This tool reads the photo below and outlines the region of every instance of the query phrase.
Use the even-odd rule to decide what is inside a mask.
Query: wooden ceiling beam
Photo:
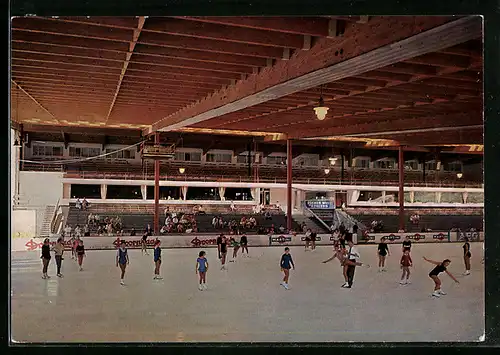
[[[159,17],[150,17],[147,25],[144,30],[147,32],[153,32],[177,36],[192,37],[201,39],[221,41],[270,47],[304,49],[304,36],[300,35],[280,32],[273,32],[259,29],[245,28],[220,24],[203,23],[196,21],[191,21],[187,18],[182,19]]]
[[[480,113],[474,111],[470,112],[463,112],[446,115],[433,115],[426,117],[408,118],[385,120],[374,120],[370,123],[357,124],[352,122],[352,119],[345,118],[352,123],[342,127],[342,122],[338,121],[338,126],[334,127],[309,130],[303,130],[289,135],[293,138],[308,138],[326,136],[333,136],[344,135],[352,137],[374,137],[390,131],[416,130],[423,129],[441,127],[452,127],[477,125],[482,122],[482,118]]]
[[[11,79],[11,82],[17,90],[19,90],[44,111],[51,116],[57,124],[58,120],[56,116],[43,105],[29,93],[16,82],[15,81]],[[11,90],[11,99],[14,96]],[[16,97],[17,99],[19,98],[18,93]],[[11,88],[12,90],[12,84]]]
[[[147,132],[152,132],[161,129],[175,129],[235,111],[323,84],[391,65],[393,63],[440,49],[454,42],[459,43],[481,35],[481,20],[477,17],[470,17],[450,22],[444,25],[438,25],[450,19],[426,18],[427,23],[421,23],[416,35],[414,26],[410,26],[410,22],[414,24],[415,18],[397,18],[397,23],[391,23],[392,18],[374,19],[360,29],[356,29],[356,24],[348,28],[345,35],[349,40],[343,39],[343,58],[325,52],[325,48],[318,44],[309,51],[296,53],[287,63],[286,68],[276,65],[249,80],[241,81],[227,90],[223,90],[197,104],[180,111],[155,123]],[[392,28],[383,39],[375,36],[386,27]],[[307,67],[308,75],[301,71],[301,64]],[[287,76],[276,75],[281,71],[287,69]],[[331,51],[338,50],[329,39]],[[321,55],[317,55],[315,48],[321,48]],[[395,31],[393,26],[399,26],[401,30]],[[421,32],[422,28],[431,29]]]
[[[192,17],[183,16],[176,18],[194,21],[223,25],[246,28],[286,33],[309,35],[319,37],[328,37],[328,26],[329,20],[321,17],[310,18],[302,17],[223,17],[210,17],[206,16]]]
[[[140,40],[140,44],[145,44],[151,46],[155,45],[157,46],[171,48],[177,48],[189,50],[195,50],[216,53],[242,55],[263,58],[268,58],[281,59],[283,55],[283,48],[241,43],[230,43],[218,40],[212,40],[189,37],[177,36],[166,36],[165,34],[153,32],[144,32],[144,33]]]

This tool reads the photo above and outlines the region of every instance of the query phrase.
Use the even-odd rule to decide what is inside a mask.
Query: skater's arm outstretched
[[[322,263],[326,263],[331,261],[332,260],[337,258],[337,254],[333,254],[335,255],[330,258],[322,262]]]
[[[428,259],[425,257],[423,257],[424,260],[435,265],[440,265],[441,263],[442,262],[435,261]]]
[[[448,277],[449,275],[451,279],[452,278],[456,283],[460,283],[459,282],[448,270],[444,271],[448,274]]]

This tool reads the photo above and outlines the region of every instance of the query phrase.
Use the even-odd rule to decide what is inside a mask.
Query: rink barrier
[[[484,241],[484,232],[428,232],[426,233],[373,233],[362,237],[357,240],[356,235],[353,235],[355,244],[364,244],[379,243],[382,237],[385,237],[387,241],[395,244],[402,243],[407,235],[412,242],[425,243],[462,242],[468,236],[471,242]],[[155,237],[150,237],[146,242],[149,248],[153,248],[156,239],[160,240],[162,248],[209,248],[216,247],[217,235],[200,235],[186,234],[184,235],[171,235]],[[86,250],[112,250],[117,248],[123,239],[127,248],[132,249],[140,249],[142,245],[141,237],[135,237],[126,236],[122,237],[82,237]],[[305,235],[248,235],[247,237],[249,246],[259,247],[270,246],[303,246],[305,243]],[[11,238],[11,251],[36,251],[40,252],[44,238]],[[318,234],[316,238],[316,245],[332,245],[334,238],[331,234]],[[57,237],[49,237],[51,248],[56,244]],[[65,240],[65,250],[71,250],[71,241]],[[238,241],[241,236],[237,236]]]
[[[385,240],[395,244],[402,243],[407,236],[412,242],[435,243],[449,242],[453,240],[452,239],[451,232],[447,231],[443,232],[436,232],[414,233],[370,233],[366,235],[359,238],[359,244],[377,244],[381,242],[382,237],[385,237]]]
[[[470,242],[480,242],[484,241],[484,232],[452,232],[453,236],[452,235],[452,240],[455,242],[461,242],[465,241],[466,236],[468,238]]]
[[[171,235],[154,237],[150,237],[146,242],[149,247],[153,247],[156,239],[160,240],[162,248],[207,248],[216,247],[217,235],[198,235],[186,234],[184,235]],[[142,246],[142,237],[135,237],[125,236],[123,237],[82,237],[84,244],[86,250],[112,250],[118,248],[123,239],[127,248],[132,249],[140,249]],[[305,235],[248,235],[247,237],[249,246],[303,246],[305,243]],[[17,238],[11,240],[11,251],[40,251],[45,238]],[[329,234],[318,234],[316,238],[316,245],[331,245],[333,242],[333,237]],[[56,243],[58,237],[49,237],[50,244],[52,248]],[[71,250],[71,241],[65,240],[65,250]],[[236,236],[238,241],[241,236]]]

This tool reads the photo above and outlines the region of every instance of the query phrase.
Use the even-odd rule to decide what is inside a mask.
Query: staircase
[[[49,205],[45,207],[45,208],[43,220],[40,231],[40,237],[49,237],[51,234],[51,230],[52,220],[54,216],[55,209],[55,205]]]
[[[299,225],[300,227],[304,222],[308,229],[315,230],[321,233],[328,233],[329,231],[318,221],[313,217],[308,217],[302,214],[297,214],[292,217],[293,221]]]
[[[335,212],[339,225],[343,223],[345,227],[349,230],[351,230],[354,225],[357,224],[358,226],[358,230],[364,232],[362,231],[368,230],[368,228],[363,222],[358,220],[344,211],[337,209]]]

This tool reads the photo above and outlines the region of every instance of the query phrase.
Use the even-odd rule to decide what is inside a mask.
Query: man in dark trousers
[[[221,259],[221,250],[222,238],[223,234],[220,234],[216,241],[217,243],[218,254],[218,258]]]
[[[360,256],[359,253],[352,240],[352,235],[350,235],[348,240],[348,251],[347,258],[350,262],[355,263],[357,262]],[[349,263],[347,268],[348,286],[345,287],[347,288],[351,288],[353,283],[354,275],[356,266]]]

